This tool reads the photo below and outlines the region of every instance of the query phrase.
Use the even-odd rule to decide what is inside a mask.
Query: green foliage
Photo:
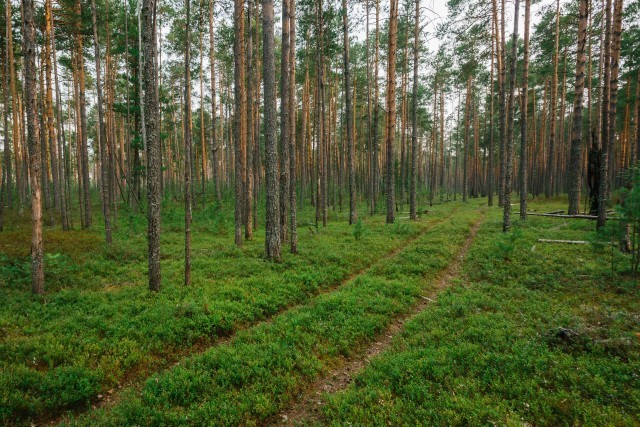
[[[640,264],[640,163],[628,172],[626,179],[629,187],[620,189],[621,204],[616,208],[622,219],[620,229],[622,234],[621,239],[621,245],[623,250],[629,252],[631,256],[631,271],[634,277],[637,277]]]
[[[606,278],[608,265],[601,252],[594,257],[590,247],[582,245],[536,245],[538,237],[583,237],[591,232],[592,223],[575,221],[558,224],[556,219],[530,218],[515,237],[505,242],[497,209],[481,229],[464,265],[464,286],[452,288],[442,293],[435,304],[406,324],[403,332],[394,340],[390,349],[373,359],[345,391],[328,396],[321,425],[557,425],[636,425],[640,420],[640,380],[636,374],[640,369],[640,346],[636,338],[639,289],[623,278],[613,281]],[[495,250],[498,245],[508,245],[511,262],[504,263],[504,252]],[[531,281],[540,283],[534,289],[530,285]]]
[[[361,219],[358,219],[358,220],[353,229],[353,235],[356,241],[358,241],[362,239],[366,233],[366,230]]]
[[[46,296],[34,298],[30,293],[30,258],[26,252],[3,250],[17,246],[28,251],[29,227],[0,233],[0,337],[0,424],[9,420],[24,420],[46,412],[54,415],[72,408],[83,408],[134,372],[149,372],[169,366],[196,343],[205,346],[241,328],[268,318],[294,305],[304,303],[321,290],[331,288],[400,246],[405,241],[385,226],[383,217],[365,217],[363,223],[368,235],[366,252],[350,237],[351,229],[346,222],[332,222],[312,239],[301,239],[299,255],[286,257],[281,265],[263,261],[264,232],[259,228],[254,240],[246,242],[240,250],[229,242],[233,204],[208,202],[205,209],[196,208],[192,249],[192,287],[183,287],[183,207],[165,200],[163,207],[162,261],[163,287],[159,294],[151,294],[147,291],[145,222],[143,213],[121,215],[112,248],[102,245],[102,230],[61,232],[45,228],[45,249],[50,251],[46,258]],[[65,375],[64,386],[59,384],[61,368],[90,375]],[[409,236],[415,235],[429,223],[410,224]],[[76,399],[59,397],[74,390],[78,390]],[[299,218],[311,218],[314,212],[302,210]],[[442,217],[446,211],[440,210],[433,219]]]
[[[405,236],[409,234],[410,234],[410,229],[409,224],[405,223],[407,222],[402,222],[396,221],[394,224],[393,228],[394,232],[396,235]]]
[[[188,358],[173,369],[150,376],[140,390],[128,390],[116,406],[97,410],[71,422],[75,425],[173,425],[177,424],[212,425],[253,425],[266,423],[312,381],[328,367],[368,345],[400,314],[409,311],[421,293],[431,288],[437,272],[446,266],[468,235],[471,223],[480,215],[474,209],[467,207],[445,222],[438,220],[431,222],[429,231],[393,257],[380,260],[371,268],[329,293],[324,293],[266,322],[237,333],[228,344],[210,347],[205,353]],[[195,302],[186,302],[175,309],[175,314],[195,318],[200,308]],[[352,243],[354,251],[362,252]]]

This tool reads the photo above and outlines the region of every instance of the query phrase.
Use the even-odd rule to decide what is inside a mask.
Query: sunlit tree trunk
[[[112,242],[110,205],[108,196],[109,192],[108,164],[107,153],[107,140],[106,129],[104,120],[102,91],[101,82],[101,74],[100,51],[98,35],[95,0],[92,0],[91,6],[92,8],[92,14],[93,32],[96,75],[97,104],[99,128],[101,186],[103,194],[103,213],[105,225],[105,236],[107,244],[111,245]]]
[[[84,227],[90,227],[92,224],[92,216],[90,186],[88,147],[88,132],[86,108],[85,93],[85,82],[84,59],[82,33],[80,22],[77,23],[75,36],[76,44],[76,62],[78,77],[78,88],[80,116],[81,149],[82,165],[83,202],[84,208]],[[81,14],[81,3],[77,0],[75,8],[77,14]]]
[[[36,36],[34,18],[35,11],[33,0],[22,0],[22,21],[23,25],[22,32],[22,46],[24,66],[25,86],[24,100],[27,114],[27,139],[29,151],[30,180],[31,188],[31,207],[32,229],[31,255],[32,259],[31,271],[32,293],[37,294],[44,294],[44,254],[42,228],[42,211],[40,181],[40,168],[42,167],[41,150],[37,132],[36,92],[37,88],[36,78],[37,74],[35,63],[36,49]]]

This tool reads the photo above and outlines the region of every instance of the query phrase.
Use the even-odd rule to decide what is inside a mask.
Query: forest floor
[[[300,211],[299,255],[286,254],[281,265],[263,261],[263,231],[239,248],[232,245],[232,215],[211,204],[194,212],[192,286],[182,285],[183,251],[182,213],[176,204],[163,207],[162,265],[163,289],[155,295],[146,289],[146,242],[143,216],[121,214],[113,248],[104,248],[98,224],[91,230],[67,232],[49,229],[45,233],[47,294],[37,298],[29,293],[29,223],[14,212],[6,222],[12,226],[0,235],[0,424],[60,423],[75,425],[256,425],[279,424],[300,425],[533,424],[601,424],[632,425],[640,423],[640,297],[639,283],[628,276],[629,260],[595,235],[593,222],[585,220],[532,217],[525,223],[515,220],[512,233],[501,233],[502,209],[486,206],[486,198],[468,201],[436,204],[415,223],[401,213],[395,225],[385,225],[383,215],[363,215],[359,234],[347,223],[346,213],[334,212],[326,230],[304,222],[314,216],[310,209]],[[531,203],[530,210],[545,212],[567,208],[565,199]],[[587,245],[547,244],[537,239],[589,240]]]

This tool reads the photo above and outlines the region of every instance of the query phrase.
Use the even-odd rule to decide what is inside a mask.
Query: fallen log
[[[597,220],[598,217],[594,215],[577,214],[575,215],[562,214],[542,213],[538,213],[528,212],[527,215],[530,216],[537,216],[557,218],[567,218],[582,219]],[[607,220],[619,220],[619,218],[608,217]]]
[[[569,240],[564,240],[544,239],[538,239],[538,242],[548,243],[552,243],[573,244],[588,244],[590,243],[586,241],[576,240],[577,241]]]
[[[556,210],[558,211],[545,212],[548,214],[564,214],[564,210]]]

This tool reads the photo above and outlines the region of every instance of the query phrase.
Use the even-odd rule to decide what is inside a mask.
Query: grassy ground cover
[[[211,203],[205,211],[197,210],[193,230],[192,286],[183,286],[183,246],[182,211],[169,203],[163,211],[162,260],[163,290],[155,295],[146,289],[146,248],[144,219],[141,215],[128,217],[122,211],[112,250],[104,248],[99,225],[92,230],[64,232],[54,229],[45,230],[47,293],[44,297],[33,297],[29,290],[29,229],[27,220],[10,217],[8,230],[0,234],[0,422],[48,418],[69,409],[82,409],[120,385],[145,376],[198,346],[202,349],[220,337],[267,318],[293,305],[307,302],[310,297],[341,282],[405,243],[429,226],[452,215],[451,206],[436,207],[421,221],[414,223],[405,220],[394,226],[385,226],[383,216],[363,217],[362,238],[357,242],[342,213],[324,229],[305,223],[313,214],[311,210],[301,211],[299,256],[285,255],[284,263],[274,264],[263,261],[263,230],[258,230],[254,240],[237,249],[232,243],[230,212],[221,212]]]
[[[117,404],[90,412],[79,418],[68,420],[72,425],[250,425],[264,423],[284,408],[299,391],[341,359],[369,343],[390,324],[394,317],[409,310],[423,291],[431,286],[437,272],[447,265],[463,243],[473,224],[481,216],[477,201],[463,206],[448,205],[446,209],[458,211],[454,215],[436,225],[393,257],[383,260],[333,292],[322,294],[303,305],[276,316],[273,320],[239,332],[229,343],[213,347],[199,355],[187,358],[171,369],[150,376],[141,390],[128,390]],[[410,226],[405,222],[387,227],[401,233],[408,232]],[[370,245],[364,241],[359,249],[365,253]]]
[[[559,245],[540,243],[537,239],[593,240],[594,222],[532,217],[524,224],[516,223],[511,235],[501,234],[501,212],[493,208],[468,255],[461,284],[442,293],[435,304],[408,323],[389,349],[374,360],[345,391],[328,396],[322,425],[630,425],[640,425],[640,292],[637,284],[627,276],[628,262],[605,245]],[[566,208],[564,200],[530,206],[540,212]]]

